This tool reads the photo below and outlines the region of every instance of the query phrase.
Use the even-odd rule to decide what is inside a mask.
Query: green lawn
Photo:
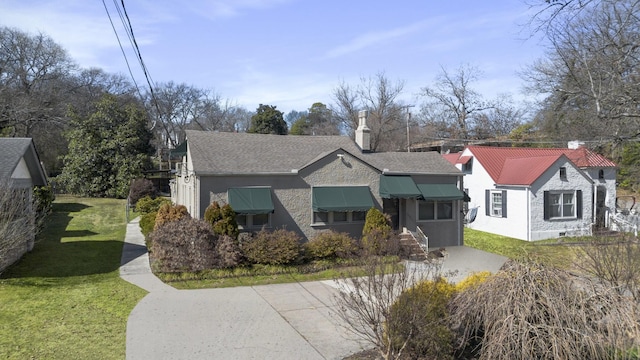
[[[550,240],[531,242],[516,239],[466,228],[464,230],[464,245],[485,251],[505,256],[512,259],[526,259],[539,261],[545,263],[562,268],[570,267],[573,262],[575,254],[575,247],[567,246],[568,242],[578,240],[574,238],[562,238],[567,242],[558,242],[558,240]]]
[[[129,313],[147,292],[120,279],[118,270],[126,225],[124,217],[124,201],[109,199],[88,199],[59,195],[53,206],[53,212],[33,251],[25,256],[20,262],[4,272],[0,277],[0,359],[125,359],[126,324]]]

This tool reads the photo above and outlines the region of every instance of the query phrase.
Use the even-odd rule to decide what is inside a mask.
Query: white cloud
[[[393,39],[405,36],[422,30],[429,26],[431,22],[422,21],[406,26],[384,31],[369,32],[359,36],[347,43],[334,48],[330,50],[326,53],[325,57],[330,58],[335,58],[373,46],[375,46]]]

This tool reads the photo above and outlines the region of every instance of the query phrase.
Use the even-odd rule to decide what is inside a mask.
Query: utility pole
[[[415,106],[416,105],[406,105],[401,107],[407,109],[407,120],[406,124],[407,124],[406,128],[407,144],[407,152],[410,152],[410,125],[409,125],[411,117],[411,112],[410,114],[409,108],[411,108]]]

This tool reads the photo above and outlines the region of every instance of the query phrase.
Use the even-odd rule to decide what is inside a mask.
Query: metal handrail
[[[428,252],[429,244],[428,237],[427,237],[419,226],[416,226],[416,232],[419,236],[420,239],[417,239],[420,245],[425,251],[426,252]]]

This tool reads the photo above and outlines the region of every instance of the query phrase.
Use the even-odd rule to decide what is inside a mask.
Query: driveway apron
[[[178,290],[162,282],[151,272],[145,244],[138,224],[139,218],[128,223],[121,263],[120,274],[123,279],[150,292],[135,306],[128,319],[126,337],[126,356],[127,360],[158,359],[339,359],[371,347],[348,331],[335,312],[335,297],[337,290],[332,281],[323,281],[214,289],[192,290]],[[496,272],[507,258],[464,247],[448,248],[450,254],[444,263],[444,270],[457,270],[455,282],[472,272],[486,270]]]

